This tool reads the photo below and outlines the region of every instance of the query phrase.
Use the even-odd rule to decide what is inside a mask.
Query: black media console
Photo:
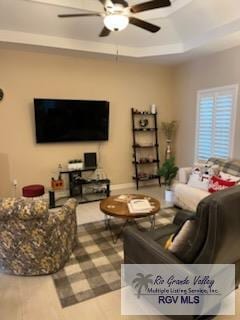
[[[67,198],[72,197],[77,199],[79,203],[83,203],[101,200],[109,196],[110,196],[110,179],[89,179],[84,177],[82,173],[87,172],[95,171],[97,167],[87,167],[79,170],[73,170],[61,171],[59,175],[68,175],[69,187],[67,191],[68,195],[61,196],[56,199],[56,194],[61,192],[62,194],[64,190],[57,191],[53,189],[49,190],[49,202],[50,208],[54,208],[62,206],[65,202]]]

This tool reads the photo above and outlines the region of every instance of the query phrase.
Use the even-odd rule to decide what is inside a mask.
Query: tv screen
[[[54,142],[92,141],[101,141],[108,140],[109,116],[109,102],[105,101],[71,100],[49,99],[36,99],[35,97],[34,102],[35,115],[36,137],[37,143]]]

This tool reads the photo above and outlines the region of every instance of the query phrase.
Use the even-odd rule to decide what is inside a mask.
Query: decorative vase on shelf
[[[165,156],[166,161],[167,159],[171,159],[172,155],[172,153],[171,140],[166,140],[166,143]]]
[[[171,159],[173,155],[172,144],[173,139],[176,131],[177,123],[176,121],[172,121],[170,122],[162,122],[161,124],[161,128],[166,138],[166,143],[165,156],[165,160]]]
[[[150,111],[152,114],[156,114],[156,105],[154,104],[153,103],[150,107]]]

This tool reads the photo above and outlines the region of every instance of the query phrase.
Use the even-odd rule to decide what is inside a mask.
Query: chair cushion
[[[174,204],[183,209],[189,211],[196,212],[197,207],[200,201],[204,198],[210,194],[206,191],[194,188],[191,187],[185,184],[178,183],[174,185],[174,195],[175,199],[174,200]]]
[[[149,236],[155,241],[163,247],[164,247],[166,242],[169,238],[171,235],[175,234],[175,233],[179,228],[177,225],[173,224],[169,224],[153,231],[148,232],[148,236]]]
[[[31,185],[23,187],[22,192],[24,197],[36,197],[40,196],[44,194],[44,186],[42,185]]]

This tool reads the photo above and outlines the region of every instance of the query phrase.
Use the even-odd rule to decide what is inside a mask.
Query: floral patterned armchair
[[[53,273],[62,268],[69,258],[76,243],[76,233],[77,229],[76,218],[76,209],[77,201],[74,199],[70,199],[57,211],[49,211],[47,203],[42,200],[26,200],[22,198],[5,198],[0,201],[0,272],[3,272],[18,275],[40,275]]]

